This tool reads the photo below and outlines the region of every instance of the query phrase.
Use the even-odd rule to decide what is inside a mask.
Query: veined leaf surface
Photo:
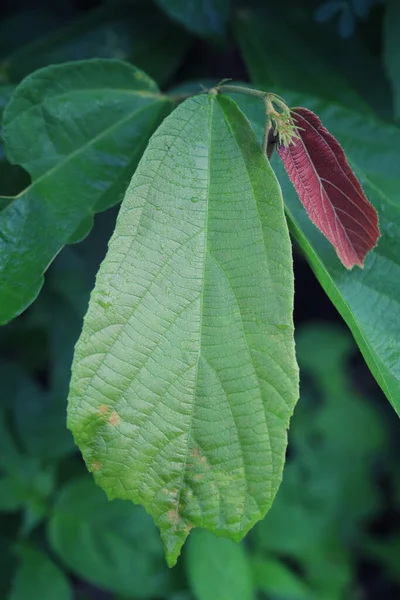
[[[298,393],[298,377],[293,338],[293,279],[291,250],[279,185],[245,117],[231,99],[211,94],[191,98],[176,109],[153,136],[128,189],[106,257],[100,269],[74,359],[67,420],[89,468],[110,497],[125,498],[144,505],[161,530],[169,563],[173,565],[192,526],[200,526],[238,541],[266,513],[280,484],[287,440],[286,431]]]
[[[5,207],[0,212],[0,323],[5,323],[23,311],[35,298],[43,283],[43,274],[54,257],[65,244],[82,239],[91,228],[93,214],[119,202],[148,141],[163,115],[170,110],[171,102],[160,94],[157,85],[141,71],[125,63],[115,60],[95,59],[44,68],[27,77],[15,91],[3,114],[5,150],[10,162],[21,165],[32,176],[32,184],[19,195],[4,202]]]
[[[311,220],[324,234],[334,247],[342,263],[349,269],[356,265],[363,267],[366,254],[375,247],[379,234],[377,213],[366,197],[360,184],[353,172],[339,143],[323,125],[317,115],[305,108],[301,107],[290,110],[299,136],[287,147],[279,146],[278,151],[287,172]]]

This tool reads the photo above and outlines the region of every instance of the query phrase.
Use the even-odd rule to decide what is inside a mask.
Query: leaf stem
[[[281,97],[274,93],[255,89],[243,86],[225,83],[226,78],[212,88],[199,93],[211,93],[215,94],[224,93],[236,93],[256,97],[262,100],[265,107],[266,121],[262,146],[263,152],[269,159],[272,153],[273,147],[268,148],[269,144],[268,138],[271,131],[272,137],[277,140],[279,144],[286,146],[290,145],[298,136],[289,107]],[[185,97],[196,94],[186,94],[173,97],[175,101],[178,102]]]
[[[239,93],[247,95],[254,96],[264,99],[270,93],[263,91],[254,89],[242,86],[231,85],[227,85],[223,84],[224,85],[219,85],[214,88],[219,92],[224,93]]]

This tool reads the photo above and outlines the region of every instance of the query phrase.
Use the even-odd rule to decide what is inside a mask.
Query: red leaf
[[[362,267],[367,253],[375,246],[380,235],[377,213],[366,197],[361,186],[350,167],[340,144],[327,130],[316,115],[306,108],[294,108],[291,112],[295,124],[298,128],[297,132],[300,137],[287,147],[279,146],[278,151],[289,176],[310,218],[333,245],[340,259],[346,268],[350,269],[355,265]]]

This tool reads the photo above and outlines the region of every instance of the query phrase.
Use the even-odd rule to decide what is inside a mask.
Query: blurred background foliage
[[[84,241],[64,248],[47,272],[46,283],[36,302],[19,318],[0,329],[0,598],[7,600],[121,600],[126,599],[183,600],[363,600],[400,598],[400,489],[398,419],[371,376],[350,335],[295,247],[296,303],[295,315],[298,358],[302,375],[301,396],[290,426],[288,455],[283,482],[272,509],[240,545],[195,529],[175,569],[167,570],[157,529],[142,508],[123,501],[108,502],[103,492],[93,484],[65,426],[67,396],[72,356],[96,273],[115,223],[116,207],[96,216],[94,229]],[[48,64],[98,56],[124,59],[147,71],[165,91],[198,79],[231,77],[291,89],[374,112],[389,122],[399,116],[400,12],[397,0],[304,1],[284,0],[273,9],[269,0],[232,2],[225,0],[164,0],[152,1],[37,0],[34,9],[28,0],[6,0],[2,4],[0,30],[0,112],[4,108],[16,84],[29,73]],[[16,194],[30,183],[25,171],[8,163],[0,143],[0,194]],[[245,64],[250,54],[257,56],[247,71]]]

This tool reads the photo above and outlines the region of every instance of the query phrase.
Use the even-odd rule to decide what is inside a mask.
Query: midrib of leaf
[[[264,248],[265,250],[266,244],[264,230],[261,219],[256,199],[253,182],[248,170],[248,166],[245,160],[243,160],[244,165],[248,180],[248,182],[251,188],[257,215],[260,230],[262,235]],[[223,113],[225,122],[230,132],[235,143],[239,150],[241,150],[238,143],[233,131],[231,125],[227,119],[225,113]],[[264,252],[265,264],[265,268],[267,272],[271,272],[268,266],[268,261],[266,252]],[[246,341],[247,344],[247,338]]]
[[[301,139],[301,143],[311,165],[320,186],[320,195],[321,201],[327,222],[328,222],[332,238],[334,237],[333,232],[332,225],[327,215],[325,203],[326,201],[330,204],[334,211],[336,232],[341,246],[341,250],[344,251],[343,243],[338,232],[338,227],[337,222],[339,221],[341,229],[354,252],[357,256],[357,253],[352,243],[349,238],[346,230],[342,224],[336,213],[336,209],[327,197],[328,195],[323,185],[320,177],[315,168],[313,161],[312,161],[307,148],[303,141]],[[301,177],[295,164],[291,153],[289,151],[289,156],[293,166],[298,176],[302,186],[310,200],[309,193]],[[310,202],[315,216],[319,221],[318,216],[312,202]],[[313,129],[319,135],[316,129],[307,121],[307,122]],[[325,144],[330,149],[326,141],[321,138]]]
[[[88,88],[77,90],[68,90],[55,94],[48,95],[46,99],[56,100],[71,96],[88,95],[90,96],[93,92],[100,92],[112,95],[116,93],[120,95],[125,95],[146,97],[163,100],[168,98],[159,93],[155,93],[151,91],[121,88],[90,87]],[[40,101],[23,110],[22,113],[25,115],[37,109],[41,103]],[[21,113],[17,113],[15,117],[7,122],[7,126],[15,121],[15,119],[19,118]]]
[[[264,403],[262,401],[262,391],[259,382],[259,378],[256,367],[254,365],[244,326],[241,310],[232,286],[227,275],[218,260],[209,252],[209,254],[221,271],[234,297],[240,318],[243,337],[244,338],[258,387],[259,395],[263,409],[264,418],[265,422],[265,426],[268,432],[269,444],[269,449],[272,454],[269,432]],[[203,358],[214,372],[219,381],[220,381],[221,387],[224,390],[226,401],[230,411],[233,423],[235,423],[239,447],[242,455],[243,469],[244,476],[246,483],[248,495],[251,495],[249,490],[248,479],[246,471],[246,463],[243,450],[243,446],[236,420],[232,407],[229,401],[229,397],[225,390],[222,382],[215,368],[210,364],[208,360],[203,357]],[[274,464],[272,460],[272,477],[274,477]],[[253,498],[259,509],[260,511],[260,507],[257,501]],[[242,511],[244,514],[244,505]]]
[[[211,257],[223,274],[229,288],[236,303],[240,319],[243,338],[245,342],[255,378],[257,382],[259,397],[263,410],[266,430],[268,430],[268,424],[265,412],[265,407],[262,401],[262,391],[260,385],[258,372],[254,364],[252,353],[248,341],[239,304],[236,295],[227,275],[221,265],[208,248],[208,232],[209,226],[208,221],[209,217],[210,193],[211,186],[212,122],[215,98],[212,98],[213,105],[210,111],[209,129],[210,143],[210,149],[208,153],[208,173],[206,222],[204,231],[205,233],[205,240],[202,270],[202,285],[200,301],[199,346],[198,358],[196,365],[196,373],[191,414],[188,435],[185,459],[183,464],[181,481],[178,490],[175,509],[178,510],[183,485],[187,468],[187,464],[190,447],[191,432],[192,432],[197,394],[198,379],[200,359],[204,360],[220,382],[221,388],[224,392],[226,402],[231,414],[233,423],[235,423],[238,440],[238,444],[241,450],[243,467],[246,484],[249,495],[248,480],[246,473],[246,464],[243,453],[243,446],[240,439],[239,430],[236,424],[236,419],[227,394],[216,370],[204,356],[202,356],[203,310],[207,255]],[[253,184],[248,171],[247,162],[243,160],[244,168],[251,188],[258,219],[260,230],[265,244],[264,232],[255,196]],[[240,152],[240,148],[230,123],[221,105],[220,108],[225,124],[231,135],[231,139],[234,140]],[[272,479],[275,474],[273,460],[272,462]],[[265,266],[268,271],[268,266],[265,253],[264,251]],[[272,450],[269,433],[268,435],[269,443],[269,448],[272,453]]]
[[[354,184],[345,172],[342,165],[338,160],[337,156],[323,136],[322,136],[311,122],[307,120],[307,124],[311,127],[328,150],[334,158],[337,165],[341,171],[345,179],[349,182],[355,193],[359,196],[359,193]],[[343,194],[350,203],[360,212],[362,212],[358,206],[354,202],[351,198],[346,195],[343,191],[330,181],[320,177],[316,170],[309,154],[306,146],[302,140],[302,144],[306,152],[310,162],[317,177],[320,182],[325,181],[334,187]],[[321,186],[325,191],[325,189],[321,182]],[[348,216],[353,217],[347,213]],[[345,234],[347,232],[344,230]],[[337,210],[335,207],[335,211]]]
[[[193,426],[195,408],[195,404],[197,393],[199,366],[201,356],[202,342],[202,333],[204,298],[206,267],[206,263],[208,248],[208,224],[209,212],[211,163],[210,159],[211,153],[212,129],[213,110],[214,106],[215,98],[213,97],[209,99],[211,106],[208,126],[209,136],[209,145],[207,157],[208,158],[207,185],[207,205],[205,219],[204,240],[204,249],[201,280],[202,284],[200,299],[199,341],[199,348],[196,368],[195,383],[193,387],[193,400],[189,422],[188,435],[186,447],[186,453],[182,469],[182,475],[178,490],[175,506],[175,510],[179,510],[181,494],[186,472],[190,446],[190,442]]]
[[[23,196],[44,179],[53,175],[66,164],[80,154],[89,147],[102,139],[125,123],[132,119],[135,116],[137,116],[143,113],[148,109],[155,106],[150,103],[134,111],[125,117],[116,122],[111,126],[105,129],[99,134],[91,139],[83,145],[78,148],[61,160],[53,167],[34,180],[31,185],[14,197],[13,196],[13,201]],[[155,96],[160,99],[168,99],[165,97]],[[8,198],[6,197],[0,197],[1,198]]]
[[[248,353],[254,372],[256,378],[262,406],[265,420],[265,426],[268,432],[269,448],[272,454],[271,437],[270,439],[269,430],[267,418],[265,411],[265,406],[262,400],[263,396],[259,381],[259,375],[255,365],[254,366],[252,351],[249,345],[246,334],[242,316],[241,310],[232,286],[222,267],[213,255],[212,257],[215,261],[223,273],[229,285],[236,303],[240,317],[242,330]],[[260,231],[262,235],[264,248],[265,250],[266,244],[264,230],[255,196],[254,188],[252,179],[249,174],[247,162],[243,160],[244,168],[251,189],[258,220]],[[231,125],[226,116],[225,112],[221,108],[224,118],[225,123],[238,149],[241,150]],[[266,252],[264,251],[263,256],[265,260],[265,268],[268,273],[269,271],[268,262]],[[272,461],[272,479],[275,475],[274,466],[274,461]],[[233,417],[233,413],[227,396],[227,402],[229,406]],[[243,465],[245,470],[245,462],[243,459]],[[240,153],[243,159],[243,156],[242,151]],[[247,477],[246,479],[246,484],[248,485]],[[239,444],[241,448],[242,450],[242,444]],[[270,382],[266,382],[270,385]],[[233,421],[235,422],[234,416]]]
[[[35,180],[29,187],[24,190],[17,196],[10,200],[3,210],[6,211],[9,205],[13,204],[13,201],[18,199],[29,193],[34,187],[44,179],[53,175],[60,168],[61,168],[71,160],[80,154],[88,147],[92,145],[104,137],[112,131],[118,128],[123,124],[133,118],[133,116],[143,113],[147,108],[155,106],[152,104],[148,104],[131,113],[129,116],[122,119],[93,138],[88,142],[70,154],[48,171]],[[12,258],[13,254],[11,251],[2,267],[2,271],[4,272],[8,266]],[[19,241],[21,240],[24,227],[21,227]],[[58,252],[63,248],[61,246]],[[54,255],[51,259],[51,262],[54,258]],[[93,212],[95,207],[93,207],[92,212]]]

